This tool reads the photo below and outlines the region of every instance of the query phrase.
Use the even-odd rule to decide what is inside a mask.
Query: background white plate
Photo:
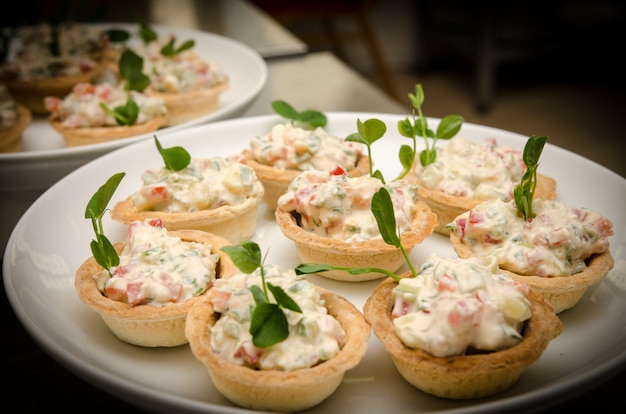
[[[152,137],[152,133],[101,143],[76,147],[65,147],[62,137],[49,126],[45,117],[35,117],[32,123],[23,133],[23,151],[12,153],[0,153],[0,193],[47,188],[71,171],[102,154],[148,137]],[[162,134],[199,124],[238,116],[248,108],[259,94],[267,81],[268,72],[266,63],[258,53],[240,42],[218,35],[200,31],[154,25],[152,27],[160,37],[173,33],[179,41],[195,40],[194,50],[203,58],[218,63],[229,77],[230,87],[220,96],[217,109],[212,113],[178,125],[161,129],[158,133]],[[102,28],[121,28],[130,32],[134,43],[141,41],[137,38],[138,24],[117,23],[93,24]]]
[[[93,236],[90,222],[83,217],[88,198],[113,174],[122,171],[127,173],[111,202],[122,200],[140,185],[140,174],[146,169],[160,166],[162,161],[152,140],[145,140],[92,161],[67,176],[42,195],[21,218],[10,237],[4,257],[4,282],[7,295],[18,317],[32,336],[55,358],[90,382],[146,409],[162,412],[250,412],[234,406],[219,395],[204,368],[193,356],[187,345],[171,349],[146,349],[125,344],[114,337],[97,315],[80,302],[73,287],[74,271],[90,255],[89,243]],[[402,380],[377,338],[372,334],[366,356],[358,366],[347,373],[345,380],[333,396],[309,412],[420,412],[477,413],[527,410],[545,405],[561,397],[574,395],[576,391],[623,367],[626,362],[626,285],[624,280],[626,236],[626,219],[622,211],[626,201],[626,180],[607,169],[563,149],[546,144],[538,171],[556,178],[561,202],[593,209],[613,220],[616,234],[610,240],[616,266],[606,279],[590,288],[576,307],[561,314],[564,332],[551,342],[539,361],[527,368],[518,383],[509,390],[493,397],[475,401],[450,401],[433,397],[419,391]],[[164,146],[182,145],[195,157],[226,156],[247,148],[250,137],[266,133],[279,117],[262,116],[202,125],[160,137]],[[386,123],[388,131],[384,138],[374,144],[374,163],[390,178],[400,172],[397,154],[400,145],[410,142],[396,132],[399,115],[362,113],[329,113],[329,132],[344,135],[355,132],[357,119],[379,118]],[[262,205],[254,238],[264,251],[269,250],[267,261],[288,268],[299,263],[294,247],[276,226],[272,212]],[[361,309],[367,297],[379,282],[351,283],[328,280],[318,276],[308,276],[310,280],[345,296]],[[459,134],[478,143],[488,137],[495,137],[499,144],[523,149],[527,136],[466,123]],[[411,257],[417,264],[431,252],[456,258],[447,238],[434,234],[413,250]],[[104,222],[105,233],[113,240],[123,239],[126,231],[123,225],[113,222],[106,216]],[[430,120],[433,128],[438,120]]]

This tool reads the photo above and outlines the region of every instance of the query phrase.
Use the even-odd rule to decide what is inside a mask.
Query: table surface
[[[328,111],[407,113],[408,108],[393,100],[329,53],[304,54],[306,48],[268,16],[242,1],[219,1],[222,26],[207,20],[197,28],[201,30],[220,28],[227,34],[251,46],[268,59],[269,78],[268,83],[258,98],[243,116],[252,116],[272,113],[270,104],[273,99],[284,99],[299,109],[312,108],[323,108]],[[49,356],[30,336],[12,310],[2,285],[1,303],[4,326],[0,357],[0,367],[4,384],[0,392],[4,401],[11,399],[17,403],[17,412],[33,412],[57,409],[85,409],[85,401],[92,401],[102,411],[139,413],[138,403],[123,401],[81,379]],[[587,392],[580,391],[564,401],[555,401],[556,406],[541,411],[571,410],[592,407],[597,411],[608,406],[608,401],[617,401],[626,378],[626,370],[607,380],[603,383],[591,384]],[[249,19],[259,22],[266,37],[255,36],[250,27],[242,28],[233,17],[236,13],[243,14]]]

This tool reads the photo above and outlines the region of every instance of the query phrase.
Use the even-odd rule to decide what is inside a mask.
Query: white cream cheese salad
[[[144,66],[143,70],[150,78],[150,89],[155,92],[164,93],[185,93],[214,87],[228,81],[228,76],[216,62],[204,60],[194,51],[189,49],[170,56],[164,56],[160,50],[172,39],[177,40],[173,37],[169,36],[162,39],[154,40],[147,44],[133,49],[136,53],[144,59]]]
[[[424,261],[415,277],[401,279],[392,292],[395,299],[392,316],[396,332],[406,346],[421,349],[436,357],[444,357],[464,354],[467,350],[480,351],[495,351],[513,346],[522,340],[521,330],[523,323],[532,316],[530,303],[526,297],[529,287],[499,272],[495,257],[462,259],[458,258],[451,259],[432,254]]]
[[[172,237],[164,227],[160,219],[151,219],[144,222],[136,221],[129,224],[128,237],[123,250],[119,256],[119,265],[111,269],[111,273],[107,270],[103,270],[95,276],[98,287],[108,298],[133,305],[149,305],[158,307],[174,303],[181,303],[191,298],[202,294],[211,287],[216,279],[216,269],[220,256],[211,252],[213,246],[202,243],[182,241],[179,237]]]
[[[451,195],[483,200],[497,199],[508,200],[513,199],[513,189],[519,182],[525,170],[525,165],[522,158],[523,153],[510,147],[498,146],[495,138],[488,138],[478,145],[461,137],[457,137],[449,141],[448,145],[437,147],[437,157],[434,163],[424,166],[419,162],[415,164],[414,173],[425,187]]]
[[[266,266],[264,269],[266,282],[282,288],[298,305],[303,312],[295,312],[284,308],[289,327],[289,335],[282,341],[265,348],[256,347],[249,331],[255,300],[250,289],[251,285],[262,286],[262,279],[258,269],[252,274],[239,273],[227,279],[218,279],[209,294],[214,310],[221,315],[211,330],[210,337],[211,347],[217,356],[232,363],[258,369],[272,369],[286,371],[310,367],[333,357],[340,351],[346,339],[346,334],[341,325],[327,310],[316,286],[305,279],[303,275],[297,276],[293,270],[281,272],[277,266]]]
[[[297,127],[290,123],[274,125],[268,135],[253,137],[250,142],[250,148],[253,158],[259,163],[282,169],[309,170],[328,170],[338,165],[347,170],[351,170],[355,168],[362,150],[362,144],[346,141],[341,138],[330,135],[322,126],[311,130]]]
[[[585,262],[591,255],[602,253],[609,248],[608,236],[613,235],[613,223],[605,217],[589,209],[572,207],[556,201],[536,199],[533,202],[533,209],[536,214],[534,218],[526,220],[519,216],[514,201],[506,202],[499,200],[482,202],[473,209],[460,215],[448,226],[476,256],[494,255],[502,268],[521,275],[533,275],[547,277],[556,277],[569,276],[585,270],[587,266]]]
[[[369,240],[382,237],[375,218],[371,211],[371,199],[383,184],[389,192],[393,203],[397,226],[400,232],[408,230],[415,212],[415,203],[417,196],[417,186],[402,179],[386,184],[377,178],[367,176],[351,177],[340,166],[333,169],[325,171],[313,170],[302,172],[291,182],[286,193],[278,199],[278,208],[288,212],[294,211],[300,214],[299,226],[304,230],[325,237],[333,238],[349,242]]]
[[[248,198],[255,197],[264,190],[252,168],[236,161],[232,158],[221,157],[205,158],[193,158],[187,167],[179,171],[171,171],[164,166],[160,168],[147,170],[142,174],[143,185],[141,189],[130,196],[138,210],[146,210],[169,212],[192,212],[217,208],[228,205],[234,206],[243,202]]]
[[[126,105],[130,97],[137,104],[139,111],[135,124],[142,124],[157,117],[166,115],[167,111],[163,98],[152,97],[137,91],[126,91],[122,85],[114,85],[106,82],[101,84],[85,83],[79,83],[74,86],[71,93],[63,98],[50,96],[44,99],[45,108],[61,121],[62,126],[69,128],[82,128],[97,127],[118,126],[116,119],[110,112],[102,108],[101,104],[105,104],[111,111],[117,107]]]

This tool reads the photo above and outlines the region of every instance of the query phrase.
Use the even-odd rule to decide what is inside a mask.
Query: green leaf
[[[407,145],[401,145],[399,152],[399,159],[404,169],[407,170],[411,168],[413,164],[415,154],[413,148]]]
[[[295,272],[297,275],[317,273],[334,269],[333,265],[325,264],[306,264],[302,263],[295,267]]]
[[[158,38],[157,34],[147,23],[140,21],[139,24],[140,28],[138,33],[140,38],[142,39],[145,44],[147,44],[157,39]]]
[[[514,189],[514,200],[519,214],[526,220],[535,216],[533,209],[533,202],[537,179],[537,169],[539,164],[539,160],[545,144],[547,140],[547,136],[531,136],[526,142],[523,153],[523,160],[527,168],[519,184]]]
[[[115,43],[122,43],[126,41],[130,38],[130,34],[128,31],[121,29],[117,29],[113,28],[115,29],[110,29],[105,32],[110,42]]]
[[[256,285],[252,285],[250,288],[252,294],[256,304],[269,303],[269,301],[266,296],[264,292],[260,287]]]
[[[128,90],[133,90],[143,92],[150,83],[149,77],[142,72],[143,68],[143,58],[130,49],[127,48],[123,51],[118,64],[119,68],[120,77],[126,82],[125,87]]]
[[[285,292],[281,287],[272,285],[273,284],[268,283],[267,286],[272,293],[278,305],[285,308],[289,309],[293,311],[301,313],[302,311],[298,304],[287,294]]]
[[[372,197],[371,210],[376,219],[379,230],[384,241],[389,244],[399,248],[401,247],[401,242],[397,232],[397,228],[392,200],[388,191],[385,187],[381,187]]]
[[[125,174],[124,171],[113,175],[96,191],[87,204],[85,212],[85,218],[90,219],[98,219],[103,216],[109,202]]]
[[[168,57],[172,57],[184,51],[192,48],[196,43],[192,40],[188,40],[178,47],[179,48],[175,47],[175,37],[171,37],[168,43],[163,46],[160,51],[162,55]]]
[[[253,335],[253,344],[260,348],[268,347],[280,342],[287,338],[289,334],[287,318],[281,309],[276,304],[266,303],[257,304],[253,312],[251,324],[249,332]]]
[[[460,130],[464,121],[463,117],[456,115],[446,115],[440,122],[437,129],[435,136],[439,139],[450,139],[454,137]]]
[[[322,113],[316,110],[309,109],[301,112],[298,112],[293,106],[282,100],[274,100],[271,104],[273,110],[279,115],[289,120],[294,125],[306,129],[311,130],[316,128],[325,126],[327,123],[327,117]]]
[[[253,273],[256,269],[260,267],[262,263],[262,257],[260,249],[258,245],[251,241],[244,241],[239,242],[239,245],[231,246],[225,246],[221,248],[231,259],[236,266],[243,272],[247,274]]]
[[[166,168],[171,171],[180,171],[188,167],[191,160],[191,156],[184,148],[180,146],[176,146],[164,149],[155,135],[154,138],[156,146],[164,161]]]
[[[119,264],[119,257],[114,247],[105,235],[101,234],[97,234],[97,240],[92,240],[90,244],[91,251],[96,262],[104,269],[109,269]]]

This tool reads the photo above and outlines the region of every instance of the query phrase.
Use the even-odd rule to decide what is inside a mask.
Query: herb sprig
[[[408,174],[414,164],[417,151],[417,136],[424,137],[426,148],[420,154],[420,161],[422,165],[428,165],[436,160],[436,149],[435,144],[438,139],[452,139],[460,130],[465,119],[458,115],[448,115],[441,119],[435,132],[428,127],[428,122],[422,111],[422,105],[424,101],[424,92],[421,84],[415,84],[415,95],[410,93],[408,95],[413,107],[413,113],[412,120],[408,118],[398,121],[397,128],[401,136],[412,139],[412,146],[404,144],[400,147],[398,156],[403,169],[393,181],[400,180]],[[346,141],[358,142],[364,144],[367,148],[370,165],[370,176],[377,178],[385,182],[383,175],[379,170],[373,171],[372,145],[386,133],[386,125],[381,121],[374,118],[363,122],[357,118],[357,132],[347,136]]]
[[[426,148],[420,154],[420,163],[424,166],[431,164],[436,160],[436,140],[441,139],[448,140],[454,137],[461,129],[464,118],[458,115],[448,115],[442,118],[435,132],[428,127],[428,119],[423,115],[422,106],[425,99],[425,95],[421,84],[415,84],[415,94],[408,94],[413,106],[413,124],[408,117],[398,123],[398,129],[401,135],[413,139],[414,143],[417,136],[423,137]],[[417,110],[417,117],[414,115]]]
[[[97,191],[88,202],[85,212],[85,218],[91,220],[96,239],[91,241],[90,246],[93,257],[100,266],[110,272],[111,268],[119,264],[119,257],[112,244],[104,234],[102,222],[102,218],[107,209],[107,206],[111,198],[125,174],[123,171],[110,177]]]
[[[253,344],[260,348],[269,347],[284,340],[289,334],[288,321],[282,308],[301,313],[302,311],[296,302],[281,288],[265,281],[264,262],[259,246],[253,241],[245,240],[234,246],[224,246],[220,249],[225,252],[242,272],[249,274],[258,269],[262,280],[262,288],[256,285],[250,287],[256,305],[252,314],[249,332],[253,337]],[[271,303],[268,291],[272,293],[275,303]]]
[[[533,210],[533,202],[537,181],[537,169],[539,165],[539,159],[543,150],[544,145],[547,140],[547,136],[536,136],[532,135],[526,142],[523,153],[523,160],[527,168],[519,184],[514,189],[514,199],[519,213],[523,218],[527,220],[536,216]]]
[[[293,106],[282,100],[276,100],[271,103],[271,105],[274,111],[279,115],[289,120],[294,126],[309,130],[325,126],[327,123],[327,117],[319,111],[310,109],[299,112]]]
[[[188,167],[191,160],[191,156],[184,148],[180,146],[176,146],[167,148],[163,148],[158,138],[154,135],[155,144],[165,164],[166,169],[173,171],[180,171]]]
[[[396,223],[393,205],[389,192],[385,187],[381,187],[372,197],[371,210],[375,218],[382,237],[385,242],[400,249],[413,276],[417,273],[405,249],[401,243],[401,233]],[[304,263],[296,266],[295,270],[296,274],[309,274],[332,270],[342,270],[354,275],[377,272],[392,277],[395,281],[401,278],[394,273],[386,269],[373,267],[355,268],[345,267],[326,264],[311,264]]]

